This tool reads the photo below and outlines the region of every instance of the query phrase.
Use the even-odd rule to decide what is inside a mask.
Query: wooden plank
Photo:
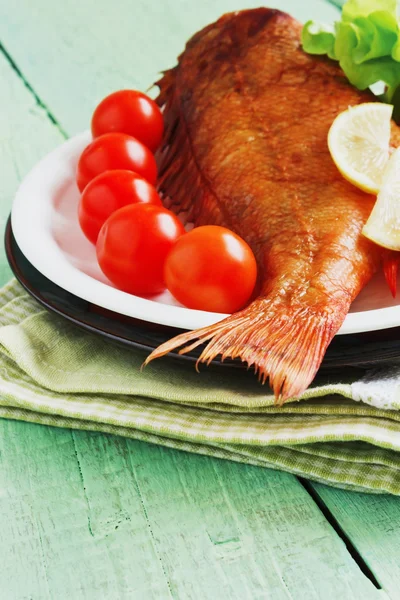
[[[51,149],[64,140],[59,131],[49,120],[44,109],[38,105],[36,100],[10,65],[4,55],[0,51],[0,170],[1,174],[0,197],[0,233],[1,237],[0,254],[0,285],[4,284],[12,276],[5,257],[3,242],[4,227],[10,211],[12,199],[19,184],[25,175],[37,161]]]
[[[123,457],[118,455],[118,444],[113,444],[109,437],[99,435],[99,454],[89,454],[84,471],[91,473],[86,480],[80,465],[80,458],[75,443],[75,432],[3,420],[1,427],[0,447],[3,458],[0,478],[0,532],[2,597],[8,600],[26,598],[45,599],[128,598],[165,600],[172,597],[154,544],[137,490],[125,475]],[[111,448],[102,449],[109,441]],[[100,463],[104,470],[98,470]]]
[[[237,599],[270,598],[274,600],[282,598],[304,599],[377,598],[382,596],[363,575],[339,539],[304,489],[288,475],[249,466],[175,452],[154,446],[137,445],[128,443],[129,463],[135,477],[158,550],[169,580],[172,593],[178,598],[228,598]]]
[[[7,423],[2,432],[0,447],[6,469],[0,481],[0,488],[8,492],[0,501],[1,555],[9,557],[0,571],[8,599],[34,596],[30,587],[33,571],[42,585],[38,598],[137,599],[168,598],[206,600],[255,598],[308,600],[333,599],[375,599],[383,597],[362,574],[316,506],[298,482],[289,475],[183,453],[125,439],[96,433],[57,431],[33,425]],[[15,577],[12,567],[17,558],[26,570],[30,560],[27,577]],[[9,575],[3,578],[3,567]]]
[[[87,128],[94,107],[101,98],[112,91],[126,87],[134,87],[146,90],[159,76],[159,72],[175,64],[177,55],[181,52],[188,37],[201,27],[217,18],[225,12],[260,6],[259,0],[178,0],[119,0],[112,2],[93,0],[69,0],[51,3],[47,0],[15,0],[11,2],[0,2],[0,38],[29,81],[33,81],[36,91],[70,135]],[[338,12],[336,8],[320,0],[301,2],[297,0],[271,0],[267,4],[283,9],[303,20],[310,18],[334,19]]]
[[[332,488],[318,484],[312,484],[315,490],[327,508],[334,516],[339,526],[344,530],[354,546],[370,568],[378,581],[391,598],[395,599],[399,598],[400,566],[400,503],[399,498],[387,495],[373,495],[349,492]]]

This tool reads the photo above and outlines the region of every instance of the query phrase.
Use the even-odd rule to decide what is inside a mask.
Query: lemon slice
[[[345,178],[359,188],[367,192],[376,194],[380,190],[384,170],[389,160],[390,125],[393,109],[392,105],[377,103],[366,103],[351,107],[337,116],[330,129],[328,136],[328,144],[331,155],[338,169]]]
[[[373,209],[362,231],[365,236],[376,243],[386,248],[398,251],[400,250],[400,147],[393,152],[384,173],[381,189],[379,193]]]

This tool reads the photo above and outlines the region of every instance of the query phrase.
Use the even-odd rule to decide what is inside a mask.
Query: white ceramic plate
[[[193,329],[215,323],[227,315],[187,309],[178,304],[168,292],[149,299],[140,298],[117,290],[103,275],[97,264],[94,246],[87,241],[80,229],[77,218],[77,209],[79,193],[75,183],[75,171],[79,154],[91,139],[88,131],[64,143],[39,162],[27,176],[18,190],[12,209],[12,226],[14,235],[21,250],[34,267],[54,283],[77,296],[99,306],[121,314],[146,321],[184,329]],[[400,299],[392,300],[381,272],[366,287],[353,304],[339,333],[348,334],[400,326]]]

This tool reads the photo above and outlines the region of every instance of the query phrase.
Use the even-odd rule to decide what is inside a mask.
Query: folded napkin
[[[321,379],[298,400],[276,408],[267,387],[261,385],[251,373],[221,369],[208,370],[205,366],[198,375],[193,365],[164,359],[154,362],[141,373],[140,368],[145,356],[142,352],[122,347],[83,331],[43,309],[14,280],[0,291],[0,417],[15,419],[56,426],[92,430],[121,435],[184,450],[286,471],[318,481],[359,491],[400,493],[400,368],[373,371],[363,376],[348,376],[339,383]]]

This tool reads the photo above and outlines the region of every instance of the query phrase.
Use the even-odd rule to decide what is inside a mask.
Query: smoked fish
[[[208,362],[219,356],[240,359],[253,367],[263,382],[268,380],[278,402],[301,395],[314,378],[329,344],[341,326],[353,300],[382,263],[382,250],[360,234],[376,198],[357,189],[342,177],[330,156],[327,144],[328,131],[335,117],[350,106],[375,100],[372,93],[359,91],[349,84],[337,63],[326,58],[307,55],[301,48],[301,24],[289,15],[278,10],[259,8],[225,15],[193,36],[189,41],[175,68],[167,71],[158,83],[160,90],[158,102],[163,107],[166,127],[163,143],[158,155],[160,191],[167,206],[195,225],[213,224],[226,226],[245,239],[254,252],[258,263],[259,279],[256,294],[248,306],[213,325],[179,335],[156,349],[146,363],[183,345],[182,354],[205,343],[199,362]],[[394,142],[400,142],[399,130],[394,126]]]

